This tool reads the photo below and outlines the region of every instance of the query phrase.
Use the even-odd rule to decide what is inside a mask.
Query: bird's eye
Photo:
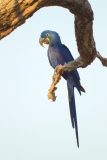
[[[51,35],[49,34],[48,32],[46,35],[47,37]]]

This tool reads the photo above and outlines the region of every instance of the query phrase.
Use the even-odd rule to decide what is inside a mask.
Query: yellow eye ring
[[[46,33],[47,38],[49,36],[51,35],[48,33]]]

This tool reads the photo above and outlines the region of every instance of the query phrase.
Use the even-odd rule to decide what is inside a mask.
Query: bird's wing
[[[61,44],[56,44],[54,47],[55,49],[60,55],[63,59],[63,63],[67,63],[74,60],[74,59],[71,53],[67,47],[65,45]],[[75,79],[80,80],[80,77],[78,73],[77,69],[73,69],[75,70],[71,71],[72,76],[76,77],[75,78]]]
[[[66,51],[65,60],[66,58],[66,63],[68,63],[70,61],[74,60],[74,59],[69,49],[63,44],[63,46]],[[78,80],[80,80],[80,77],[78,72],[77,69],[75,69],[72,71],[71,72]]]
[[[58,66],[60,64],[64,65],[64,63],[67,63],[73,60],[74,60],[72,55],[71,54],[69,50],[65,45],[60,44],[56,44],[53,46],[53,50],[51,51],[53,51],[52,55],[56,54],[55,55],[56,58],[55,63],[56,61]],[[71,76],[72,81],[74,82],[74,86],[76,87],[80,94],[82,93],[80,92],[85,90],[83,88],[80,84],[80,79],[77,69],[72,70],[74,71],[68,72],[67,71],[62,75],[66,80],[68,77],[68,75]],[[50,64],[52,65],[51,62]]]
[[[55,45],[54,46],[54,54],[56,54],[57,60],[58,63],[64,65],[64,63],[67,63],[73,60],[74,60],[74,59],[68,48],[64,45],[62,44],[57,44]],[[74,82],[76,83],[74,84],[78,91],[79,91],[79,92],[81,96],[81,91],[84,92],[85,92],[85,89],[81,86],[80,81],[80,77],[78,72],[77,69],[75,69],[69,72],[69,73],[72,77]],[[66,79],[66,73],[64,73],[63,77]],[[67,75],[68,77],[68,72]]]

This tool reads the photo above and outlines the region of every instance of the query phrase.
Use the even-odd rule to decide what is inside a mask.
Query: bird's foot
[[[64,71],[64,67],[61,65],[60,65],[56,67],[54,71],[54,75],[57,74],[61,76],[62,75]]]

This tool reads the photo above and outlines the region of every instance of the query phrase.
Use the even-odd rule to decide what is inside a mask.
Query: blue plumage
[[[68,62],[74,60],[69,50],[66,46],[62,44],[59,36],[57,32],[46,30],[41,33],[41,36],[39,41],[42,46],[44,44],[42,43],[49,44],[48,53],[48,58],[51,66],[54,68],[59,65],[63,65]],[[72,124],[73,128],[75,127],[76,136],[77,140],[77,146],[79,147],[78,127],[77,121],[76,108],[75,101],[74,88],[75,86],[80,94],[81,94],[81,91],[85,92],[84,88],[81,86],[80,82],[80,78],[77,70],[76,69],[70,72],[66,71],[65,71],[62,76],[67,82],[68,94],[69,104],[71,119]]]

